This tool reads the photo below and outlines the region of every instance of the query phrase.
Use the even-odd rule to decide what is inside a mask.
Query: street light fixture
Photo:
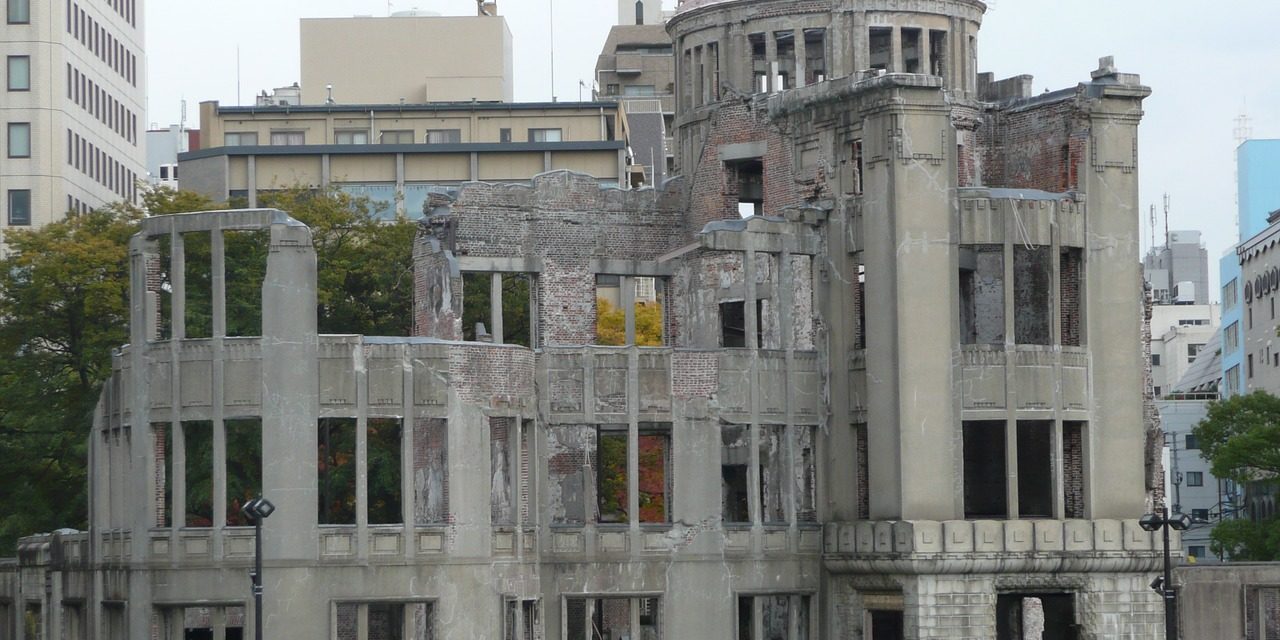
[[[242,507],[241,511],[244,516],[253,522],[255,529],[255,568],[252,576],[252,590],[255,604],[254,608],[255,620],[255,640],[263,640],[263,619],[262,615],[263,599],[262,560],[262,526],[263,520],[270,516],[275,510],[275,506],[265,498],[260,496],[251,500]]]
[[[1160,514],[1148,513],[1139,520],[1139,524],[1142,529],[1149,532],[1161,530],[1163,535],[1163,547],[1164,575],[1151,583],[1150,587],[1164,598],[1166,635],[1167,640],[1178,640],[1177,624],[1176,591],[1173,587],[1169,529],[1181,531],[1187,530],[1193,522],[1192,518],[1185,514],[1178,514],[1171,518],[1166,507],[1162,507]]]

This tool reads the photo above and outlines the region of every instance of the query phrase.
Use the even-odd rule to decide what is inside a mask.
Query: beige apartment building
[[[628,167],[627,118],[618,103],[452,103],[401,105],[331,105],[251,107],[224,107],[213,101],[201,104],[201,139],[205,148],[178,156],[182,187],[221,201],[241,198],[254,207],[260,191],[298,186],[313,188],[334,186],[346,192],[370,197],[377,215],[420,217],[429,193],[447,191],[469,181],[524,182],[543,172],[564,169],[596,176],[604,186],[625,186]]]
[[[616,100],[624,104],[629,117],[631,141],[636,165],[645,167],[644,184],[660,185],[667,176],[674,175],[674,147],[672,140],[675,111],[674,59],[672,42],[664,26],[660,0],[619,0],[619,22],[610,31],[596,65],[596,98],[602,100]]]
[[[514,102],[512,34],[504,18],[494,15],[445,17],[417,10],[396,13],[389,17],[302,19],[300,32],[302,104],[322,105],[331,100],[342,104],[410,104],[459,101]]]
[[[0,106],[0,238],[6,228],[37,226],[62,218],[68,211],[83,211],[116,201],[136,199],[136,181],[146,175],[144,143],[145,76],[143,19],[145,5],[139,0],[113,0],[109,2],[8,0],[4,26],[0,30],[0,55],[5,61],[3,98]]]

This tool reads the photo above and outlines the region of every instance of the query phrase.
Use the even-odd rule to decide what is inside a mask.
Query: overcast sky
[[[1152,89],[1140,135],[1144,248],[1148,243],[1146,208],[1171,196],[1170,228],[1203,230],[1210,257],[1211,282],[1216,282],[1217,260],[1235,239],[1234,120],[1244,111],[1251,117],[1253,138],[1280,138],[1280,44],[1274,28],[1280,21],[1278,0],[1228,0],[1221,5],[1195,0],[1077,0],[1067,3],[1045,0],[996,0],[986,17],[979,41],[979,67],[1002,78],[1020,74],[1034,74],[1036,91],[1069,87],[1088,79],[1100,56],[1114,55],[1120,71],[1139,74]],[[225,105],[237,104],[237,47],[239,51],[239,97],[247,103],[260,91],[299,80],[298,18],[388,14],[387,0],[221,0],[214,6],[189,0],[150,0],[147,4],[149,122],[162,126],[179,121],[181,100],[188,101],[188,126],[198,127],[198,102],[213,99]],[[615,0],[499,0],[499,12],[507,17],[515,42],[515,94],[519,102],[551,99],[551,27],[554,23],[555,95],[562,100],[577,100],[580,79],[590,85],[596,57],[616,16]],[[395,0],[390,10],[425,9],[449,15],[474,15],[474,0]],[[412,60],[387,60],[411,73]]]

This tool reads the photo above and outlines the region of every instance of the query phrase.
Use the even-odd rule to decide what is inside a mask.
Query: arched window
[[[643,0],[637,0],[635,4],[635,9],[636,25],[644,25],[644,4]]]

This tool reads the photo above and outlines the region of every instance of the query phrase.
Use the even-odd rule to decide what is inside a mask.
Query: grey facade
[[[1137,237],[1137,129],[1148,88],[1104,59],[1087,83],[1033,97],[1028,77],[995,82],[974,70],[979,1],[687,2],[667,25],[676,49],[676,139],[682,176],[657,190],[607,190],[587,175],[553,171],[522,185],[467,182],[455,194],[434,196],[415,243],[414,337],[316,335],[315,263],[308,230],[279,211],[217,212],[145,219],[132,246],[132,333],[103,395],[93,433],[92,532],[26,539],[28,554],[0,570],[0,615],[34,609],[57,633],[67,607],[81,601],[91,629],[173,629],[195,620],[216,636],[252,613],[246,580],[252,540],[233,509],[246,490],[238,461],[258,455],[262,491],[281,508],[266,524],[267,634],[322,638],[858,638],[1017,638],[1022,609],[1037,600],[1054,623],[1079,638],[1161,638],[1162,602],[1146,587],[1161,563],[1157,540],[1136,522],[1162,492],[1152,426]],[[159,273],[183,274],[185,235],[210,234],[214,274],[223,269],[226,233],[269,231],[260,335],[231,336],[217,283],[210,338],[188,339],[181,278],[165,308]],[[66,591],[29,591],[22,580],[52,572]],[[512,303],[508,286],[528,292]]]
[[[1209,304],[1208,261],[1207,251],[1202,244],[1200,231],[1169,231],[1164,245],[1152,248],[1144,258],[1144,274],[1152,286],[1158,304]]]

